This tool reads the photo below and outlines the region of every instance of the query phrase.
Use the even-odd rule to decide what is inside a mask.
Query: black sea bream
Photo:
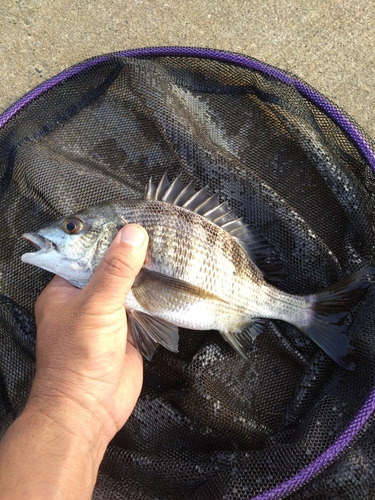
[[[281,276],[282,260],[277,250],[261,234],[247,226],[241,219],[234,218],[226,203],[220,203],[216,195],[210,196],[205,188],[196,193],[193,182],[185,187],[179,177],[170,184],[165,175],[156,188],[150,181],[147,187],[145,200],[123,200],[89,208],[54,223],[34,233],[27,233],[22,236],[38,247],[38,251],[24,254],[21,260],[59,275],[81,288],[89,281],[119,229],[127,223],[138,223],[148,231],[149,245],[146,261],[127,298],[125,303],[136,347],[147,359],[151,359],[158,342],[173,352],[178,352],[178,327],[201,330],[216,329],[244,357],[254,339],[261,331],[265,319],[277,319],[291,323],[307,335],[338,363],[347,368],[353,368],[351,340],[345,318],[350,308],[362,295],[364,290],[371,284],[369,277],[375,274],[375,268],[363,269],[319,293],[308,295],[289,295],[267,282]]]

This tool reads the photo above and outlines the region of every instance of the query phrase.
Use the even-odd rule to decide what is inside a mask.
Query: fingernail
[[[134,247],[141,247],[145,239],[145,235],[143,230],[137,226],[135,225],[127,225],[122,229],[121,236],[121,241],[130,245]]]

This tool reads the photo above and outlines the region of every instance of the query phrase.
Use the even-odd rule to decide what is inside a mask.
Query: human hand
[[[129,340],[124,304],[128,292],[145,259],[148,239],[146,231],[138,226],[128,225],[117,235],[90,282],[81,291],[60,277],[55,276],[39,297],[35,305],[35,311],[37,328],[36,373],[27,407],[34,407],[56,419],[65,427],[73,425],[77,432],[90,432],[93,425],[107,443],[124,424],[131,413],[139,396],[142,385],[143,375],[142,357]]]
[[[35,307],[37,329],[36,374],[28,401],[24,410],[8,429],[0,443],[0,500],[26,498],[31,499],[91,499],[99,467],[107,445],[116,432],[123,426],[133,409],[141,390],[143,375],[142,357],[129,340],[124,304],[127,295],[145,259],[148,239],[146,231],[138,226],[128,225],[118,233],[93,277],[83,290],[79,290],[60,277],[54,277],[37,300]]]

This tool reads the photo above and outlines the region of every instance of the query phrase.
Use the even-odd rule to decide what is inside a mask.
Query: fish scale
[[[251,272],[248,265],[243,270],[240,266],[236,266],[237,261],[240,265],[244,259],[244,252],[238,244],[235,253],[226,243],[225,239],[231,240],[229,235],[223,231],[218,231],[216,226],[212,224],[202,224],[199,218],[195,226],[192,222],[192,217],[186,220],[183,229],[181,226],[166,236],[167,229],[160,220],[156,223],[163,225],[160,237],[155,234],[159,227],[152,224],[149,229],[146,220],[143,225],[149,232],[151,241],[150,248],[150,257],[154,264],[153,270],[166,273],[193,284],[209,292],[227,301],[231,296],[239,306],[245,298],[240,292],[238,280],[241,271],[246,270],[246,279],[251,279]],[[174,241],[175,254],[163,250],[169,244],[165,242]],[[183,241],[183,245],[176,245],[175,241]],[[238,298],[233,293],[233,289],[238,290]],[[174,216],[179,217],[178,213]]]
[[[151,359],[158,343],[174,352],[178,351],[179,327],[202,330],[216,329],[245,358],[254,341],[264,328],[265,320],[276,319],[289,322],[307,335],[341,366],[352,370],[354,351],[350,329],[346,319],[352,305],[359,301],[375,273],[375,268],[371,267],[361,270],[320,292],[308,295],[291,295],[274,286],[285,276],[282,257],[276,247],[255,228],[251,228],[233,214],[228,205],[209,193],[205,187],[196,193],[192,182],[185,187],[179,177],[170,184],[165,174],[156,187],[150,181],[147,187],[145,200],[124,200],[89,208],[56,222],[34,233],[25,233],[24,237],[38,247],[39,251],[22,255],[22,260],[58,274],[78,287],[83,287],[91,278],[119,229],[127,223],[138,223],[148,231],[149,245],[146,261],[126,299],[125,305],[136,346],[147,359]]]

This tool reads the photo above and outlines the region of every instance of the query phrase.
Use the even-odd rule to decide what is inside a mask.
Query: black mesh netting
[[[180,173],[184,182],[195,179],[197,187],[206,186],[279,248],[286,262],[287,278],[278,286],[289,293],[312,293],[375,261],[373,218],[374,175],[368,159],[375,146],[357,127],[358,141],[318,106],[319,96],[310,89],[316,99],[306,99],[293,84],[250,67],[206,57],[168,56],[133,58],[115,55],[92,61],[29,98],[0,128],[1,209],[0,264],[1,281],[0,416],[4,429],[21,410],[28,395],[34,367],[35,326],[33,320],[33,303],[52,275],[20,261],[20,256],[30,248],[20,235],[87,206],[114,199],[142,197],[149,176],[158,181],[166,170],[171,180]],[[180,352],[176,355],[160,347],[151,362],[145,361],[145,379],[142,394],[128,422],[110,444],[101,467],[94,499],[220,499],[279,498],[287,495],[293,499],[373,499],[375,488],[375,407],[373,389],[375,385],[374,289],[370,289],[363,301],[354,307],[349,317],[355,336],[356,368],[352,373],[339,367],[302,333],[283,321],[268,322],[266,331],[258,337],[248,362],[241,358],[216,332],[180,331]],[[367,144],[367,160],[357,141]],[[352,123],[340,110],[337,114]]]

